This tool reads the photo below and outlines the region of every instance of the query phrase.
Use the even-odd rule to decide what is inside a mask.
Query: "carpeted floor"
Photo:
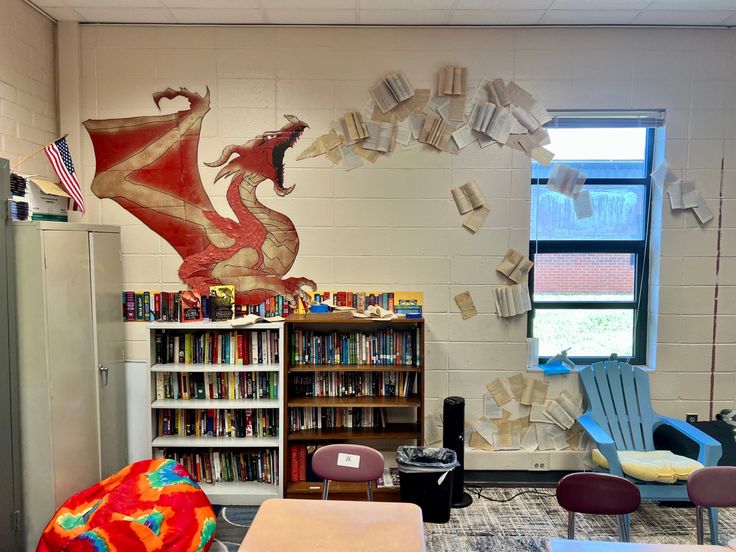
[[[469,508],[452,510],[451,520],[446,524],[424,524],[427,552],[530,552],[544,552],[544,542],[551,538],[563,538],[566,534],[566,512],[559,507],[553,495],[554,489],[541,489],[523,494],[507,502],[500,502],[525,489],[499,488],[474,489],[474,494],[481,491],[484,498],[475,495],[473,504]],[[643,503],[639,510],[632,515],[632,537],[634,541],[664,543],[695,543],[695,513],[693,508],[664,507],[656,503]],[[230,507],[220,508],[217,519],[216,542],[211,549],[212,552],[236,551],[258,507]],[[616,519],[603,516],[577,516],[577,538],[595,540],[616,540]],[[736,510],[723,509],[720,513],[720,538],[722,545],[736,536]],[[706,540],[708,535],[706,522]]]

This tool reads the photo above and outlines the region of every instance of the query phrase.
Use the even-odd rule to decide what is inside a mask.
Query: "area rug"
[[[469,490],[474,498],[473,504],[466,509],[453,509],[448,524],[424,524],[427,552],[467,551],[472,552],[544,552],[547,539],[566,537],[567,513],[558,506],[552,489],[485,488]],[[667,543],[695,543],[695,510],[691,507],[674,507],[662,506],[657,503],[643,503],[639,510],[632,515],[632,540],[638,542]],[[216,540],[211,552],[237,551],[258,508],[229,506],[218,509]],[[585,516],[577,515],[576,538],[594,540],[617,540],[616,518],[602,516]],[[722,545],[736,536],[736,509],[724,509],[720,511],[719,534]],[[708,531],[706,522],[706,539]]]

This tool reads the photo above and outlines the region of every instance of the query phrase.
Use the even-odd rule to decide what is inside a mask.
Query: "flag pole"
[[[45,149],[49,145],[47,144],[37,149],[25,157],[11,168],[12,172],[16,171],[19,166]],[[66,137],[68,134],[63,135],[65,136],[53,141],[55,142]]]

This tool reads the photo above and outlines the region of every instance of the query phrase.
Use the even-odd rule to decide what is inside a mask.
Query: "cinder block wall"
[[[417,289],[424,292],[427,323],[427,390],[429,413],[439,411],[442,398],[450,394],[466,396],[469,420],[481,415],[484,384],[498,375],[506,376],[526,368],[526,317],[504,320],[496,318],[489,289],[502,283],[494,268],[509,246],[526,251],[529,235],[530,159],[507,150],[491,153],[472,146],[457,156],[419,150],[400,152],[348,173],[321,158],[296,162],[294,157],[346,110],[361,110],[368,98],[368,87],[389,70],[403,69],[416,87],[435,86],[437,69],[446,64],[467,65],[471,88],[483,76],[515,79],[551,108],[666,108],[666,157],[671,167],[697,183],[713,207],[717,209],[720,159],[726,155],[726,171],[716,368],[716,410],[733,404],[736,376],[736,55],[736,34],[733,30],[651,29],[403,29],[177,28],[82,26],[82,118],[123,117],[157,113],[150,94],[170,86],[212,91],[212,109],[203,124],[200,160],[214,160],[225,147],[282,125],[284,113],[294,113],[311,125],[304,138],[286,157],[286,181],[297,188],[289,197],[277,198],[266,184],[259,189],[267,205],[290,216],[300,232],[301,249],[291,274],[311,277],[326,289]],[[659,331],[652,338],[650,365],[657,365],[652,384],[655,406],[663,413],[682,417],[686,411],[707,415],[713,319],[716,241],[715,224],[702,229],[691,213],[672,213],[665,207],[655,220],[654,238],[662,254],[656,258],[652,297],[660,299],[652,318]],[[177,289],[179,258],[170,247],[112,201],[97,202],[88,192],[88,221],[123,225],[124,283],[128,289]],[[473,177],[489,200],[492,215],[475,237],[463,230],[448,190]],[[127,324],[126,356],[131,360],[146,359],[143,324]],[[204,184],[221,213],[229,213],[224,196],[226,184],[212,183],[216,170],[200,165]],[[452,297],[469,288],[480,315],[462,322]],[[84,186],[88,189],[94,170],[94,155],[83,131]],[[163,104],[164,111],[181,109],[184,103]]]
[[[12,166],[27,155],[57,138],[58,124],[56,97],[56,79],[55,24],[20,0],[0,0],[0,84],[0,157],[9,159]],[[23,164],[18,170],[28,173],[47,175],[53,174],[43,153]]]

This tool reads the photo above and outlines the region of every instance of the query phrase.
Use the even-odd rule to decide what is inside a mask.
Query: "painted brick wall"
[[[240,143],[258,133],[281,126],[283,113],[295,113],[312,126],[294,151],[287,154],[286,184],[298,184],[293,195],[278,199],[265,185],[259,190],[267,205],[290,216],[300,231],[301,250],[291,275],[308,275],[325,288],[360,289],[418,289],[424,291],[427,316],[427,394],[431,411],[450,393],[466,396],[469,420],[481,415],[484,384],[497,375],[507,376],[526,367],[526,318],[499,320],[493,312],[490,288],[503,283],[494,270],[509,246],[526,251],[529,235],[530,159],[507,150],[489,153],[473,146],[456,157],[418,150],[396,153],[378,163],[348,173],[319,158],[295,163],[296,154],[327,128],[331,120],[349,109],[361,109],[368,98],[368,87],[389,70],[403,69],[416,87],[435,85],[437,68],[448,63],[467,65],[471,87],[483,76],[513,78],[553,108],[663,108],[667,109],[666,156],[672,168],[695,180],[715,208],[721,156],[726,156],[721,306],[717,338],[716,408],[732,405],[735,391],[736,353],[736,37],[733,30],[643,29],[387,29],[171,28],[88,26],[82,28],[82,117],[121,117],[157,113],[150,94],[169,86],[212,91],[212,111],[204,121],[200,151],[202,161],[215,159],[226,145]],[[691,213],[672,213],[667,208],[655,216],[653,322],[659,332],[652,335],[653,397],[661,412],[681,416],[688,410],[706,415],[711,347],[716,232],[713,224],[702,230]],[[179,258],[170,247],[113,202],[89,199],[88,221],[122,225],[125,286],[130,289],[177,288]],[[473,177],[488,199],[492,215],[475,237],[464,231],[448,190]],[[127,324],[127,358],[146,359],[143,325]],[[228,213],[224,184],[211,184],[216,170],[201,166],[204,184],[221,213]],[[479,316],[463,322],[451,297],[467,289],[473,293]],[[95,161],[89,142],[83,132],[84,186],[89,186]],[[184,104],[164,105],[168,113]]]
[[[20,0],[0,0],[0,100],[0,156],[10,160],[11,166],[36,149],[57,138],[58,119],[56,101],[55,24]],[[22,165],[19,171],[47,175],[53,174],[43,153]]]

